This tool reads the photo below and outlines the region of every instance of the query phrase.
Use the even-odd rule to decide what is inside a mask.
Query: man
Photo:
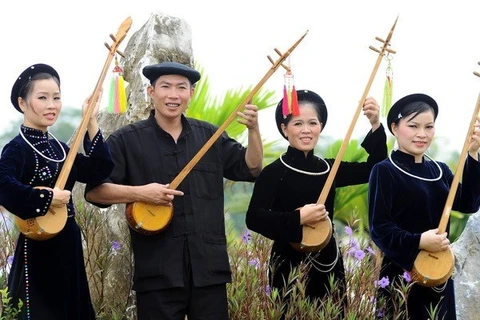
[[[194,93],[194,85],[200,78],[200,72],[177,62],[165,62],[145,67],[142,74],[150,80],[147,92],[151,99],[154,107],[148,119],[117,129],[107,140],[116,166],[109,179],[96,186],[87,186],[86,196],[89,201],[100,206],[122,203],[140,202],[173,207],[173,219],[159,234],[147,235],[131,230],[131,237],[135,266],[133,287],[137,295],[138,320],[156,319],[184,319],[186,314],[189,320],[202,319],[229,319],[225,284],[232,280],[227,251],[224,220],[224,209],[223,178],[238,181],[253,181],[262,169],[263,149],[258,124],[258,107],[247,104],[244,111],[238,113],[238,121],[248,127],[248,149],[224,133],[214,143],[177,188],[169,189],[169,184],[217,130],[215,126],[203,121],[185,117],[184,113],[188,106]]]

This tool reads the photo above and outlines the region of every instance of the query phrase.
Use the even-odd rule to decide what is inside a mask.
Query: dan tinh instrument
[[[237,117],[237,112],[242,111],[246,104],[250,102],[254,96],[275,71],[276,71],[304,38],[308,32],[307,30],[283,55],[277,48],[275,51],[280,57],[274,62],[268,55],[268,58],[272,65],[265,75],[231,114],[209,139],[205,144],[174,179],[170,182],[169,189],[176,189],[184,179],[215,142],[221,135],[232,121]],[[158,233],[167,227],[173,217],[173,207],[142,202],[135,202],[127,204],[125,213],[128,224],[134,230],[140,233],[149,235]]]
[[[376,37],[375,39],[383,43],[381,49],[370,46],[371,50],[378,52],[378,56],[375,64],[361,98],[359,102],[355,113],[339,150],[317,202],[319,204],[325,204],[337,172],[345,151],[347,147],[357,120],[362,110],[363,106],[383,57],[387,52],[394,54],[395,52],[393,49],[389,48],[391,39],[398,19],[397,17],[387,36],[386,40]],[[303,235],[301,243],[290,243],[297,251],[306,252],[314,252],[323,249],[329,242],[332,236],[332,223],[329,217],[313,224],[306,224],[302,226]]]
[[[133,22],[130,17],[122,22],[115,36],[110,33],[110,37],[113,41],[112,45],[105,44],[109,51],[103,69],[88,103],[87,109],[77,130],[69,151],[55,184],[59,189],[64,189],[66,183],[74,162],[76,156],[85,135],[90,117],[100,96],[100,92],[109,66],[116,52],[122,55],[117,48],[124,39]],[[12,213],[14,218],[14,222],[19,231],[27,237],[34,240],[46,240],[51,238],[58,234],[65,226],[67,219],[67,205],[60,207],[50,207],[48,211],[45,215],[23,220]]]
[[[426,250],[420,250],[414,262],[413,268],[410,272],[413,281],[422,286],[431,287],[442,285],[449,279],[452,274],[454,269],[455,259],[453,252],[450,245],[447,250],[433,253]],[[480,94],[479,94],[469,127],[459,159],[459,162],[453,179],[439,224],[438,229],[438,234],[445,233],[447,227],[453,203],[458,187],[460,178],[463,172],[471,137],[475,128],[475,124],[480,110]],[[480,77],[480,73],[474,71],[474,75]]]

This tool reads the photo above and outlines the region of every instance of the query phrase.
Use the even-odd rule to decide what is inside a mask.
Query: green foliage
[[[368,188],[368,184],[363,184],[359,185],[349,186],[338,188],[337,187],[335,201],[335,214],[334,219],[339,223],[343,225],[353,225],[353,221],[358,217],[359,217],[358,227],[362,230],[368,230],[368,204],[367,200]],[[358,140],[351,140],[345,149],[343,157],[344,161],[357,162],[366,161],[368,155],[362,147]],[[320,151],[323,157],[328,158],[336,158],[342,143],[341,139],[334,142],[327,145],[329,146],[324,150]],[[355,212],[355,216],[351,214]]]
[[[208,81],[208,76],[203,76],[197,83],[194,96],[186,112],[187,116],[203,120],[218,126],[222,125],[234,112],[246,98],[253,88],[253,86],[249,86],[245,88],[229,89],[225,94],[220,97],[212,97],[210,90],[210,85]],[[271,91],[260,89],[253,97],[252,103],[256,105],[260,111],[277,104],[274,99],[275,91]],[[246,128],[245,125],[241,124],[236,121],[231,121],[225,131],[232,137],[239,138]],[[205,74],[201,66],[196,66],[196,69],[203,74]]]
[[[12,228],[13,224],[12,218],[9,212],[0,206],[0,288],[5,288],[7,285],[7,278],[8,272],[10,268],[15,248],[15,241],[18,235],[18,231],[14,228]]]
[[[76,130],[79,126],[82,119],[82,110],[77,108],[63,108],[60,116],[57,121],[49,130],[53,134],[60,140],[68,143],[71,138]]]
[[[3,149],[3,148],[11,139],[17,135],[18,135],[20,122],[18,124],[15,120],[15,122],[12,122],[10,127],[6,128],[5,127],[3,131],[2,129],[2,133],[0,136],[0,148]]]
[[[132,283],[133,267],[131,259],[132,255],[128,227],[124,220],[115,225],[111,222],[119,214],[109,211],[100,212],[91,205],[84,206],[82,200],[78,198],[74,200],[76,205],[76,219],[82,233],[84,252],[85,267],[89,276],[88,280],[93,304],[96,311],[98,320],[106,320],[117,319],[122,320],[134,318],[132,306],[134,305],[134,296],[132,292]],[[120,233],[113,231],[118,229],[124,231]],[[107,227],[110,225],[116,228]]]
[[[7,288],[3,288],[5,289],[0,289],[0,291],[2,306],[0,309],[0,320],[16,320],[23,306],[23,302],[19,299],[17,306],[12,305],[12,298],[9,296]]]
[[[373,300],[376,295],[380,253],[369,240],[368,229],[367,184],[338,188],[335,203],[335,222],[341,245],[341,253],[345,261],[347,290],[343,296],[336,288],[335,278],[330,281],[330,296],[321,301],[311,301],[305,297],[306,273],[309,267],[304,264],[292,271],[288,280],[288,291],[284,292],[269,288],[268,281],[269,265],[271,241],[254,233],[239,241],[240,235],[245,228],[244,220],[253,187],[252,183],[234,183],[225,181],[225,210],[227,217],[227,238],[234,282],[227,285],[230,315],[232,320],[265,319],[278,319],[284,310],[289,318],[302,319],[339,319],[343,304],[348,303],[344,312],[345,319],[375,319],[377,307]],[[83,197],[74,200],[77,212],[76,219],[82,231],[85,261],[92,298],[98,319],[135,320],[135,297],[131,287],[133,270],[132,257],[128,228],[125,221],[112,223],[113,218],[123,217],[124,208],[99,212],[84,204]],[[197,85],[194,96],[187,111],[188,116],[205,120],[220,126],[246,98],[252,87],[228,90],[224,97],[212,98],[208,78],[201,68],[197,67],[204,75]],[[6,278],[9,268],[7,258],[13,255],[17,233],[8,219],[8,214],[0,214],[0,284],[4,313],[0,320],[14,319],[22,305],[12,306],[6,291]],[[81,110],[64,108],[61,116],[51,131],[62,141],[69,141],[81,120]],[[408,286],[400,282],[390,285],[395,294],[395,319],[404,316],[404,302],[408,294]],[[320,145],[315,152],[323,157],[335,158],[342,142],[323,135]],[[367,156],[357,140],[351,140],[344,154],[345,161],[364,161]],[[252,102],[262,110],[275,105],[274,92],[261,89],[254,97]],[[272,163],[285,149],[279,147],[279,141],[265,142],[264,143],[264,164]],[[461,233],[469,217],[452,212],[451,229],[451,242]],[[226,130],[230,136],[240,141],[245,137],[245,126],[233,121]],[[0,136],[1,147],[17,134],[20,121]],[[352,226],[357,232],[354,238],[345,236],[341,226]],[[454,169],[454,159],[458,159],[458,154],[452,154],[448,163]],[[431,149],[433,157],[440,148],[433,144]],[[363,252],[365,256],[361,259],[351,253]],[[432,308],[432,320],[436,311]],[[386,302],[379,300],[379,306]],[[392,139],[388,148],[392,149]]]
[[[379,311],[385,307],[386,301],[381,298],[377,301],[377,292],[380,286],[377,281],[380,269],[381,253],[363,234],[355,234],[347,235],[343,232],[340,239],[341,251],[345,264],[346,286],[346,291],[339,290],[339,285],[333,277],[330,278],[329,293],[323,300],[310,300],[305,294],[307,270],[312,266],[305,262],[291,272],[287,280],[287,290],[281,291],[269,287],[268,274],[275,271],[275,261],[272,268],[269,267],[270,251],[272,241],[261,236],[246,230],[241,238],[229,238],[229,248],[233,277],[232,283],[227,286],[230,318],[236,320],[250,320],[263,319],[268,320],[279,319],[280,315],[284,312],[286,319],[306,319],[310,320],[343,319],[360,319],[371,320],[376,319]],[[391,284],[381,285],[392,292],[394,309],[392,319],[400,318],[406,314],[405,303],[411,285],[400,281]]]

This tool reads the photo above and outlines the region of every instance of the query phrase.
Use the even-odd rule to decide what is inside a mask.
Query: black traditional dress
[[[183,308],[179,305],[198,304],[199,299],[208,296],[209,301],[225,300],[225,303],[210,304],[203,309],[213,308],[218,312],[227,309],[226,292],[217,290],[226,288],[226,283],[231,282],[231,270],[228,257],[225,229],[224,200],[223,188],[225,179],[236,181],[254,181],[255,177],[251,173],[245,160],[246,148],[225,133],[223,133],[177,188],[185,194],[173,200],[173,216],[171,221],[162,232],[152,235],[145,235],[130,228],[131,242],[134,255],[134,268],[133,288],[137,295],[138,318],[161,319],[158,311],[171,312]],[[125,126],[117,130],[110,135],[107,142],[110,148],[115,165],[110,177],[104,182],[137,186],[152,183],[170,183],[214,134],[218,128],[207,122],[181,116],[182,131],[177,140],[159,126],[155,118],[155,111],[152,110],[148,118]],[[143,302],[166,294],[172,300],[179,296],[180,292],[182,296],[173,305],[163,298],[155,305]],[[197,297],[195,293],[183,294],[184,289],[194,285],[193,293],[202,290],[202,297]],[[99,183],[87,184],[86,191],[93,189]],[[209,287],[215,289],[208,293]],[[223,315],[217,319],[224,319]]]
[[[315,156],[312,149],[306,157],[304,152],[289,146],[287,152],[279,159],[265,167],[256,181],[246,218],[247,228],[275,241],[271,251],[270,263],[271,269],[270,275],[271,287],[283,289],[292,268],[299,266],[302,261],[309,263],[311,267],[308,274],[308,281],[306,293],[310,298],[322,298],[328,291],[328,278],[332,273],[339,282],[344,283],[344,270],[342,258],[334,236],[321,252],[305,253],[298,251],[292,247],[291,243],[300,243],[302,239],[302,227],[300,223],[300,213],[297,208],[302,207],[307,204],[316,203],[328,176],[328,167],[332,166],[334,159],[321,159]],[[334,214],[334,201],[336,188],[346,186],[366,183],[373,165],[387,157],[386,136],[382,126],[373,132],[368,134],[361,146],[369,153],[367,162],[348,162],[342,161],[339,167],[325,204],[332,222]],[[315,175],[297,172],[286,166],[313,173],[324,173]]]
[[[31,240],[20,234],[18,240],[8,281],[8,289],[14,300],[20,299],[25,303],[20,319],[45,320],[82,320],[95,319],[88,286],[84,263],[80,230],[75,220],[74,206],[71,200],[67,206],[68,218],[65,226],[60,233],[50,239],[42,241]],[[46,214],[51,203],[53,192],[45,189],[35,189],[34,186],[43,186],[53,188],[63,165],[62,158],[69,150],[67,145],[51,138],[49,134],[29,127],[21,126],[21,133],[8,143],[3,149],[0,160],[0,204],[8,210],[24,220]],[[84,141],[84,149],[87,155],[77,154],[64,189],[71,190],[76,182],[93,182],[107,177],[114,166],[100,130],[91,142],[86,134]]]
[[[403,271],[410,271],[419,251],[418,247],[422,233],[428,230],[437,228],[439,224],[453,178],[453,174],[446,164],[429,160],[424,157],[423,163],[415,163],[413,156],[399,151],[394,151],[391,156],[392,160],[387,159],[375,166],[370,177],[369,192],[369,213],[370,233],[373,240],[385,255],[383,261],[380,278],[387,276],[391,282],[398,277],[402,277]],[[436,288],[424,287],[416,284],[412,286],[408,296],[408,318],[423,320],[429,318],[427,310],[437,305],[442,299],[439,319],[456,319],[454,288],[451,278],[444,287]],[[463,174],[463,183],[459,186],[452,209],[466,213],[473,213],[479,209],[480,201],[480,164],[468,155]],[[393,301],[386,290],[381,290],[387,297],[389,302]],[[419,179],[420,177],[436,181],[427,181]]]

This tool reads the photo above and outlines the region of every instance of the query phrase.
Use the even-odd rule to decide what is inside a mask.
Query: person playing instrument
[[[67,144],[56,139],[47,129],[57,121],[62,108],[60,78],[56,70],[45,64],[35,64],[25,69],[16,80],[11,91],[11,101],[16,110],[23,114],[24,118],[19,130],[19,134],[4,146],[0,159],[0,205],[23,220],[45,215],[49,208],[66,207],[68,216],[65,226],[58,234],[48,240],[38,241],[27,238],[23,233],[19,235],[11,268],[8,279],[8,290],[13,299],[12,307],[16,307],[18,299],[22,299],[23,307],[19,319],[84,320],[95,319],[95,314],[92,306],[84,263],[81,234],[75,219],[75,211],[71,196],[71,191],[76,181],[85,183],[103,179],[111,173],[113,166],[109,150],[104,141],[96,119],[98,108],[98,102],[88,123],[88,133],[84,138],[84,145],[85,154],[77,153],[64,190],[54,186],[69,151]],[[89,102],[88,97],[83,104],[83,112],[86,112]]]
[[[243,112],[239,112],[239,122],[248,127],[248,149],[223,132],[177,189],[169,189],[169,184],[217,130],[216,125],[184,116],[194,93],[194,85],[201,77],[199,72],[185,65],[175,62],[164,62],[144,67],[143,74],[150,82],[147,91],[154,108],[147,119],[123,127],[112,133],[107,140],[115,163],[115,168],[110,177],[102,185],[87,185],[86,197],[92,203],[103,206],[118,203],[144,202],[153,204],[173,206],[173,218],[166,228],[154,235],[147,235],[130,229],[135,266],[133,287],[136,292],[138,319],[183,319],[187,315],[189,320],[202,319],[228,319],[226,283],[231,281],[231,273],[227,251],[224,218],[224,197],[223,188],[224,178],[237,181],[253,181],[261,171],[263,158],[263,149],[258,123],[258,107],[247,103]]]
[[[396,102],[389,111],[387,118],[388,129],[395,136],[398,149],[391,152],[389,158],[378,164],[372,170],[369,185],[369,225],[371,238],[384,254],[380,278],[388,277],[390,284],[396,281],[408,281],[410,273],[405,274],[406,280],[402,280],[405,271],[411,271],[419,250],[426,250],[430,252],[437,252],[448,249],[450,243],[447,237],[449,230],[448,225],[445,233],[439,233],[438,227],[453,178],[453,174],[445,163],[433,160],[426,153],[435,135],[435,123],[438,113],[438,106],[435,100],[426,94],[417,93],[405,96]],[[445,284],[438,287],[426,287],[415,283],[411,286],[406,303],[409,319],[425,320],[431,318],[427,311],[439,306],[438,319],[456,319],[453,279],[449,279]],[[480,165],[478,161],[478,152],[480,145],[480,126],[477,121],[471,140],[463,173],[463,183],[459,185],[452,209],[467,213],[474,213],[480,208]],[[380,290],[380,296],[386,297],[387,309],[381,311],[388,319],[392,317],[393,303],[389,287]]]
[[[256,181],[246,217],[246,224],[249,229],[273,240],[270,262],[270,281],[272,287],[287,291],[288,278],[292,269],[299,266],[302,261],[309,265],[306,293],[310,298],[322,298],[329,292],[328,283],[332,274],[338,282],[340,291],[344,285],[344,270],[342,258],[334,235],[321,251],[306,253],[295,250],[291,243],[300,243],[302,239],[302,226],[318,222],[328,216],[333,222],[334,208],[335,188],[366,183],[373,165],[387,157],[386,135],[379,118],[379,106],[371,96],[364,101],[363,111],[372,126],[361,146],[368,152],[367,162],[341,162],[334,181],[334,187],[330,191],[325,203],[316,203],[335,159],[325,159],[315,155],[314,150],[327,121],[327,108],[322,98],[315,92],[308,90],[297,90],[299,115],[283,114],[282,107],[283,99],[277,104],[275,117],[278,130],[289,143],[287,150],[276,160],[264,168]]]

